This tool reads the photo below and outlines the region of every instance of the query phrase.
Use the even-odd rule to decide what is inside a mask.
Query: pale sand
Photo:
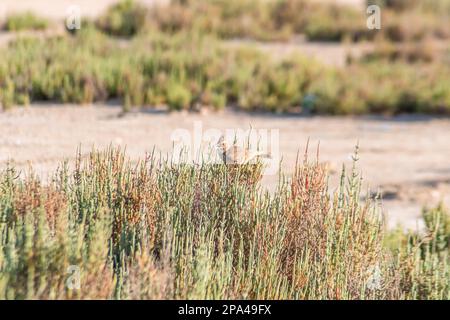
[[[68,15],[67,10],[72,6],[78,6],[81,11],[82,17],[87,17],[91,18],[96,17],[103,13],[108,7],[120,1],[118,0],[0,0],[0,19],[11,13],[30,11],[42,16],[57,20],[65,19]],[[169,0],[138,0],[139,2],[150,5],[156,3],[165,3]]]
[[[101,14],[108,7],[113,4],[118,2],[120,0],[0,0],[0,19],[4,18],[7,14],[17,12],[31,11],[43,16],[58,20],[66,18],[67,14],[67,10],[70,6],[75,5],[79,6],[83,16],[92,18]],[[364,0],[315,0],[319,2],[331,2],[356,6],[362,8],[364,4]],[[168,3],[170,0],[137,0],[143,3],[149,5],[157,3],[160,4]]]

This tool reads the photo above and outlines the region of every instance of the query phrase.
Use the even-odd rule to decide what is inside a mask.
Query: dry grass
[[[120,150],[110,149],[102,152],[94,151],[83,161],[80,156],[73,172],[63,164],[47,187],[31,176],[21,179],[11,167],[1,174],[0,215],[0,297],[11,299],[115,298],[120,299],[228,299],[232,298],[269,299],[449,299],[448,218],[442,209],[425,214],[430,232],[425,238],[419,235],[385,234],[383,222],[372,199],[360,204],[360,178],[354,167],[348,175],[343,172],[340,189],[333,196],[328,192],[326,167],[316,161],[305,160],[297,165],[294,176],[289,180],[282,178],[276,192],[272,195],[263,191],[259,185],[261,167],[252,165],[237,166],[217,165],[175,165],[149,156],[143,161],[132,166]],[[67,268],[73,264],[81,268],[81,290],[69,289],[66,284],[68,277]],[[375,272],[379,272],[375,287],[371,285]],[[385,246],[385,237],[391,245]]]

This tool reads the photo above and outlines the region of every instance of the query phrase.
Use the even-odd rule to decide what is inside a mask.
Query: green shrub
[[[368,30],[366,24],[366,18],[360,14],[362,13],[350,7],[335,5],[317,5],[319,6],[309,8],[310,14],[305,18],[304,29],[302,30],[310,40],[327,41],[336,41],[349,40],[356,41],[364,39],[371,39],[376,35],[376,31]]]
[[[302,32],[305,28],[308,20],[309,11],[311,10],[311,5],[308,1],[302,0],[281,0],[275,2],[271,15],[275,25],[278,28],[282,28],[288,25],[294,32],[298,33]]]
[[[437,8],[431,4],[422,3],[417,9],[419,1],[414,0],[411,7],[411,1],[399,0],[390,0],[368,1],[383,6],[383,30],[368,30],[366,26],[366,18],[361,11],[351,6],[302,0],[288,0],[266,1],[253,0],[173,1],[166,5],[157,5],[150,7],[144,7],[130,0],[124,0],[109,9],[97,22],[98,27],[111,35],[122,36],[132,36],[144,30],[148,32],[160,31],[170,34],[195,31],[204,34],[211,34],[223,38],[249,38],[265,41],[288,41],[296,34],[305,34],[309,40],[333,41],[352,40],[352,41],[369,40],[381,36],[394,41],[402,41],[429,36],[435,36],[445,39],[450,37],[448,18],[450,13],[442,4]]]
[[[36,16],[33,12],[27,12],[23,13],[14,14],[7,16],[6,20],[4,24],[4,29],[8,31],[34,30],[41,30],[46,29],[49,25],[48,20],[44,18]]]
[[[0,93],[0,101],[3,109],[6,110],[11,108],[15,104],[17,99],[16,96],[14,83],[8,79],[3,83],[2,89]],[[19,102],[18,100],[17,103]]]
[[[166,90],[167,100],[169,108],[173,110],[178,110],[189,109],[191,104],[191,95],[190,91],[180,84],[176,83],[170,83]]]
[[[384,60],[390,62],[404,61],[411,64],[416,63],[429,63],[437,61],[439,56],[439,52],[432,42],[428,42],[424,41],[418,42],[400,44],[396,44],[386,41],[377,42],[374,49],[370,52],[364,55],[362,61],[368,62]]]
[[[366,33],[365,22],[358,11],[350,7],[315,3],[303,0],[259,1],[251,0],[221,0],[207,1],[192,0],[185,2],[178,2],[172,3],[168,6],[157,7],[151,10],[149,23],[155,28],[168,33],[190,30],[195,30],[199,32],[215,34],[222,38],[251,38],[264,41],[279,40],[283,41],[288,40],[296,33],[305,33],[311,38],[317,40],[340,40],[345,36],[356,39]]]
[[[210,107],[212,107],[217,110],[224,109],[222,108],[226,107],[227,98],[225,94],[212,91],[213,90],[206,90],[201,94],[199,103],[203,106]]]
[[[397,268],[399,268],[400,281],[400,285],[408,289],[407,299],[450,299],[450,284],[448,280],[450,277],[450,214],[441,206],[431,210],[424,210],[423,215],[425,223],[425,231],[420,233],[410,232],[408,233],[397,231],[389,233],[390,243],[390,247],[397,261]]]
[[[143,30],[146,24],[146,20],[148,17],[148,9],[144,6],[132,0],[122,0],[108,9],[106,13],[99,18],[96,23],[99,28],[110,35],[126,37],[132,36]]]
[[[437,16],[432,14],[420,13],[416,11],[410,11],[398,14],[388,11],[384,13],[384,25],[382,34],[386,39],[397,42],[413,41],[417,41],[431,37],[446,38],[449,34],[448,32],[450,24],[447,16]],[[414,21],[413,25],[410,21]]]
[[[382,52],[361,62],[356,62],[345,68],[326,67],[308,59],[294,55],[279,60],[252,48],[232,48],[222,45],[213,38],[195,33],[181,33],[168,37],[162,33],[153,33],[136,37],[125,46],[87,26],[72,36],[50,38],[43,41],[30,38],[21,38],[0,51],[3,58],[0,62],[0,98],[5,108],[38,100],[48,100],[65,103],[90,103],[112,99],[121,99],[125,110],[135,107],[165,105],[172,109],[189,109],[204,106],[219,108],[229,105],[248,110],[264,110],[274,112],[287,112],[300,109],[315,113],[342,114],[383,113],[392,114],[403,112],[448,113],[450,109],[449,71],[447,66],[436,61],[421,63],[427,56],[423,49],[412,51],[398,58]],[[417,62],[412,66],[407,63],[413,61]]]

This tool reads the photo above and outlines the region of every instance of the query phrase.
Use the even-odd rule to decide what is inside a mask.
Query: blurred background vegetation
[[[220,109],[230,107],[253,111],[347,114],[379,113],[383,114],[416,113],[448,114],[450,110],[450,0],[407,1],[403,0],[368,0],[367,5],[376,4],[382,7],[382,30],[369,30],[366,25],[367,14],[364,8],[319,1],[301,0],[175,0],[163,5],[147,6],[136,1],[124,0],[112,6],[98,18],[82,21],[82,29],[37,39],[27,33],[0,50],[0,100],[4,109],[37,101],[85,104],[119,98],[125,109],[163,107],[173,110],[198,110],[202,108]],[[305,42],[340,43],[345,47],[365,43],[371,47],[358,57],[348,55],[345,66],[330,65],[302,55],[301,49],[290,55],[276,57],[251,46],[229,46],[229,40],[295,43],[299,37]],[[1,25],[4,30],[38,30],[55,28],[55,23],[29,12],[8,15]]]

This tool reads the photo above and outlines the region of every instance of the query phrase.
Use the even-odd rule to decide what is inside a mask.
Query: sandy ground
[[[419,117],[400,117],[393,119],[374,118],[304,117],[295,116],[253,115],[228,111],[223,113],[201,114],[141,112],[121,117],[119,106],[62,106],[34,105],[28,108],[20,108],[0,114],[0,167],[4,168],[8,160],[12,158],[19,168],[26,169],[30,161],[37,173],[45,180],[63,158],[73,160],[77,146],[81,145],[85,154],[94,146],[102,148],[110,144],[126,146],[128,155],[133,159],[141,158],[155,147],[158,152],[169,153],[172,147],[171,134],[177,129],[186,129],[193,133],[195,123],[199,121],[204,129],[247,129],[251,126],[255,129],[279,129],[279,150],[283,157],[283,171],[291,173],[298,151],[303,152],[308,138],[313,152],[320,141],[320,160],[328,163],[332,170],[331,188],[336,189],[341,164],[350,166],[353,149],[358,140],[361,148],[359,166],[364,175],[365,186],[370,186],[375,193],[379,187],[384,193],[383,210],[387,213],[390,227],[399,223],[409,228],[420,227],[419,215],[423,205],[433,205],[443,200],[450,205],[450,119]],[[263,184],[270,188],[276,184],[277,176],[264,177]]]
[[[55,19],[64,19],[67,15],[67,10],[70,6],[75,5],[80,7],[83,16],[92,18],[101,14],[108,7],[113,4],[118,2],[119,0],[49,0],[0,0],[0,20],[8,14],[16,12],[32,11],[40,15]],[[315,0],[319,2],[331,2],[357,6],[362,8],[365,0]],[[137,0],[143,3],[150,5],[156,3],[166,3],[170,0]]]
[[[118,0],[42,0],[0,0],[0,19],[1,19],[9,14],[18,12],[31,11],[41,16],[43,16],[57,20],[65,19],[68,15],[67,10],[72,6],[77,6],[80,8],[82,17],[87,17],[91,18],[96,17],[103,13],[108,7],[120,1]],[[149,5],[156,3],[167,3],[169,0],[137,0],[140,2]]]
[[[263,42],[244,39],[239,39],[223,41],[224,45],[234,48],[244,46],[260,50],[270,55],[276,59],[282,59],[291,55],[300,54],[314,59],[323,64],[338,67],[345,67],[348,63],[348,58],[358,59],[373,49],[373,45],[369,43],[347,44],[328,42],[309,42],[299,37],[288,42]],[[37,37],[42,39],[59,35],[61,36],[66,34],[62,25],[57,25],[53,28],[45,31],[23,31],[18,33],[14,32],[0,32],[0,47],[5,46],[20,37]]]
[[[255,41],[241,40],[225,41],[230,46],[250,46],[261,50],[268,53],[277,58],[282,58],[292,54],[301,54],[316,59],[320,62],[329,65],[341,67],[346,65],[348,57],[358,58],[370,50],[372,46],[368,44],[353,44],[343,45],[339,43],[313,42],[308,42],[300,37],[289,42],[273,42],[267,43]],[[9,14],[13,13],[31,11],[54,20],[64,20],[67,16],[67,9],[73,5],[80,6],[82,17],[94,18],[101,14],[111,5],[120,0],[38,0],[0,0],[0,21]],[[13,40],[20,36],[32,36],[44,38],[64,34],[64,29],[62,23],[55,23],[53,27],[46,31],[25,31],[18,33],[4,32],[0,32],[0,46],[6,45]],[[315,0],[319,2],[331,2],[362,7],[364,4],[364,0]],[[167,3],[170,0],[137,0],[147,5]]]

